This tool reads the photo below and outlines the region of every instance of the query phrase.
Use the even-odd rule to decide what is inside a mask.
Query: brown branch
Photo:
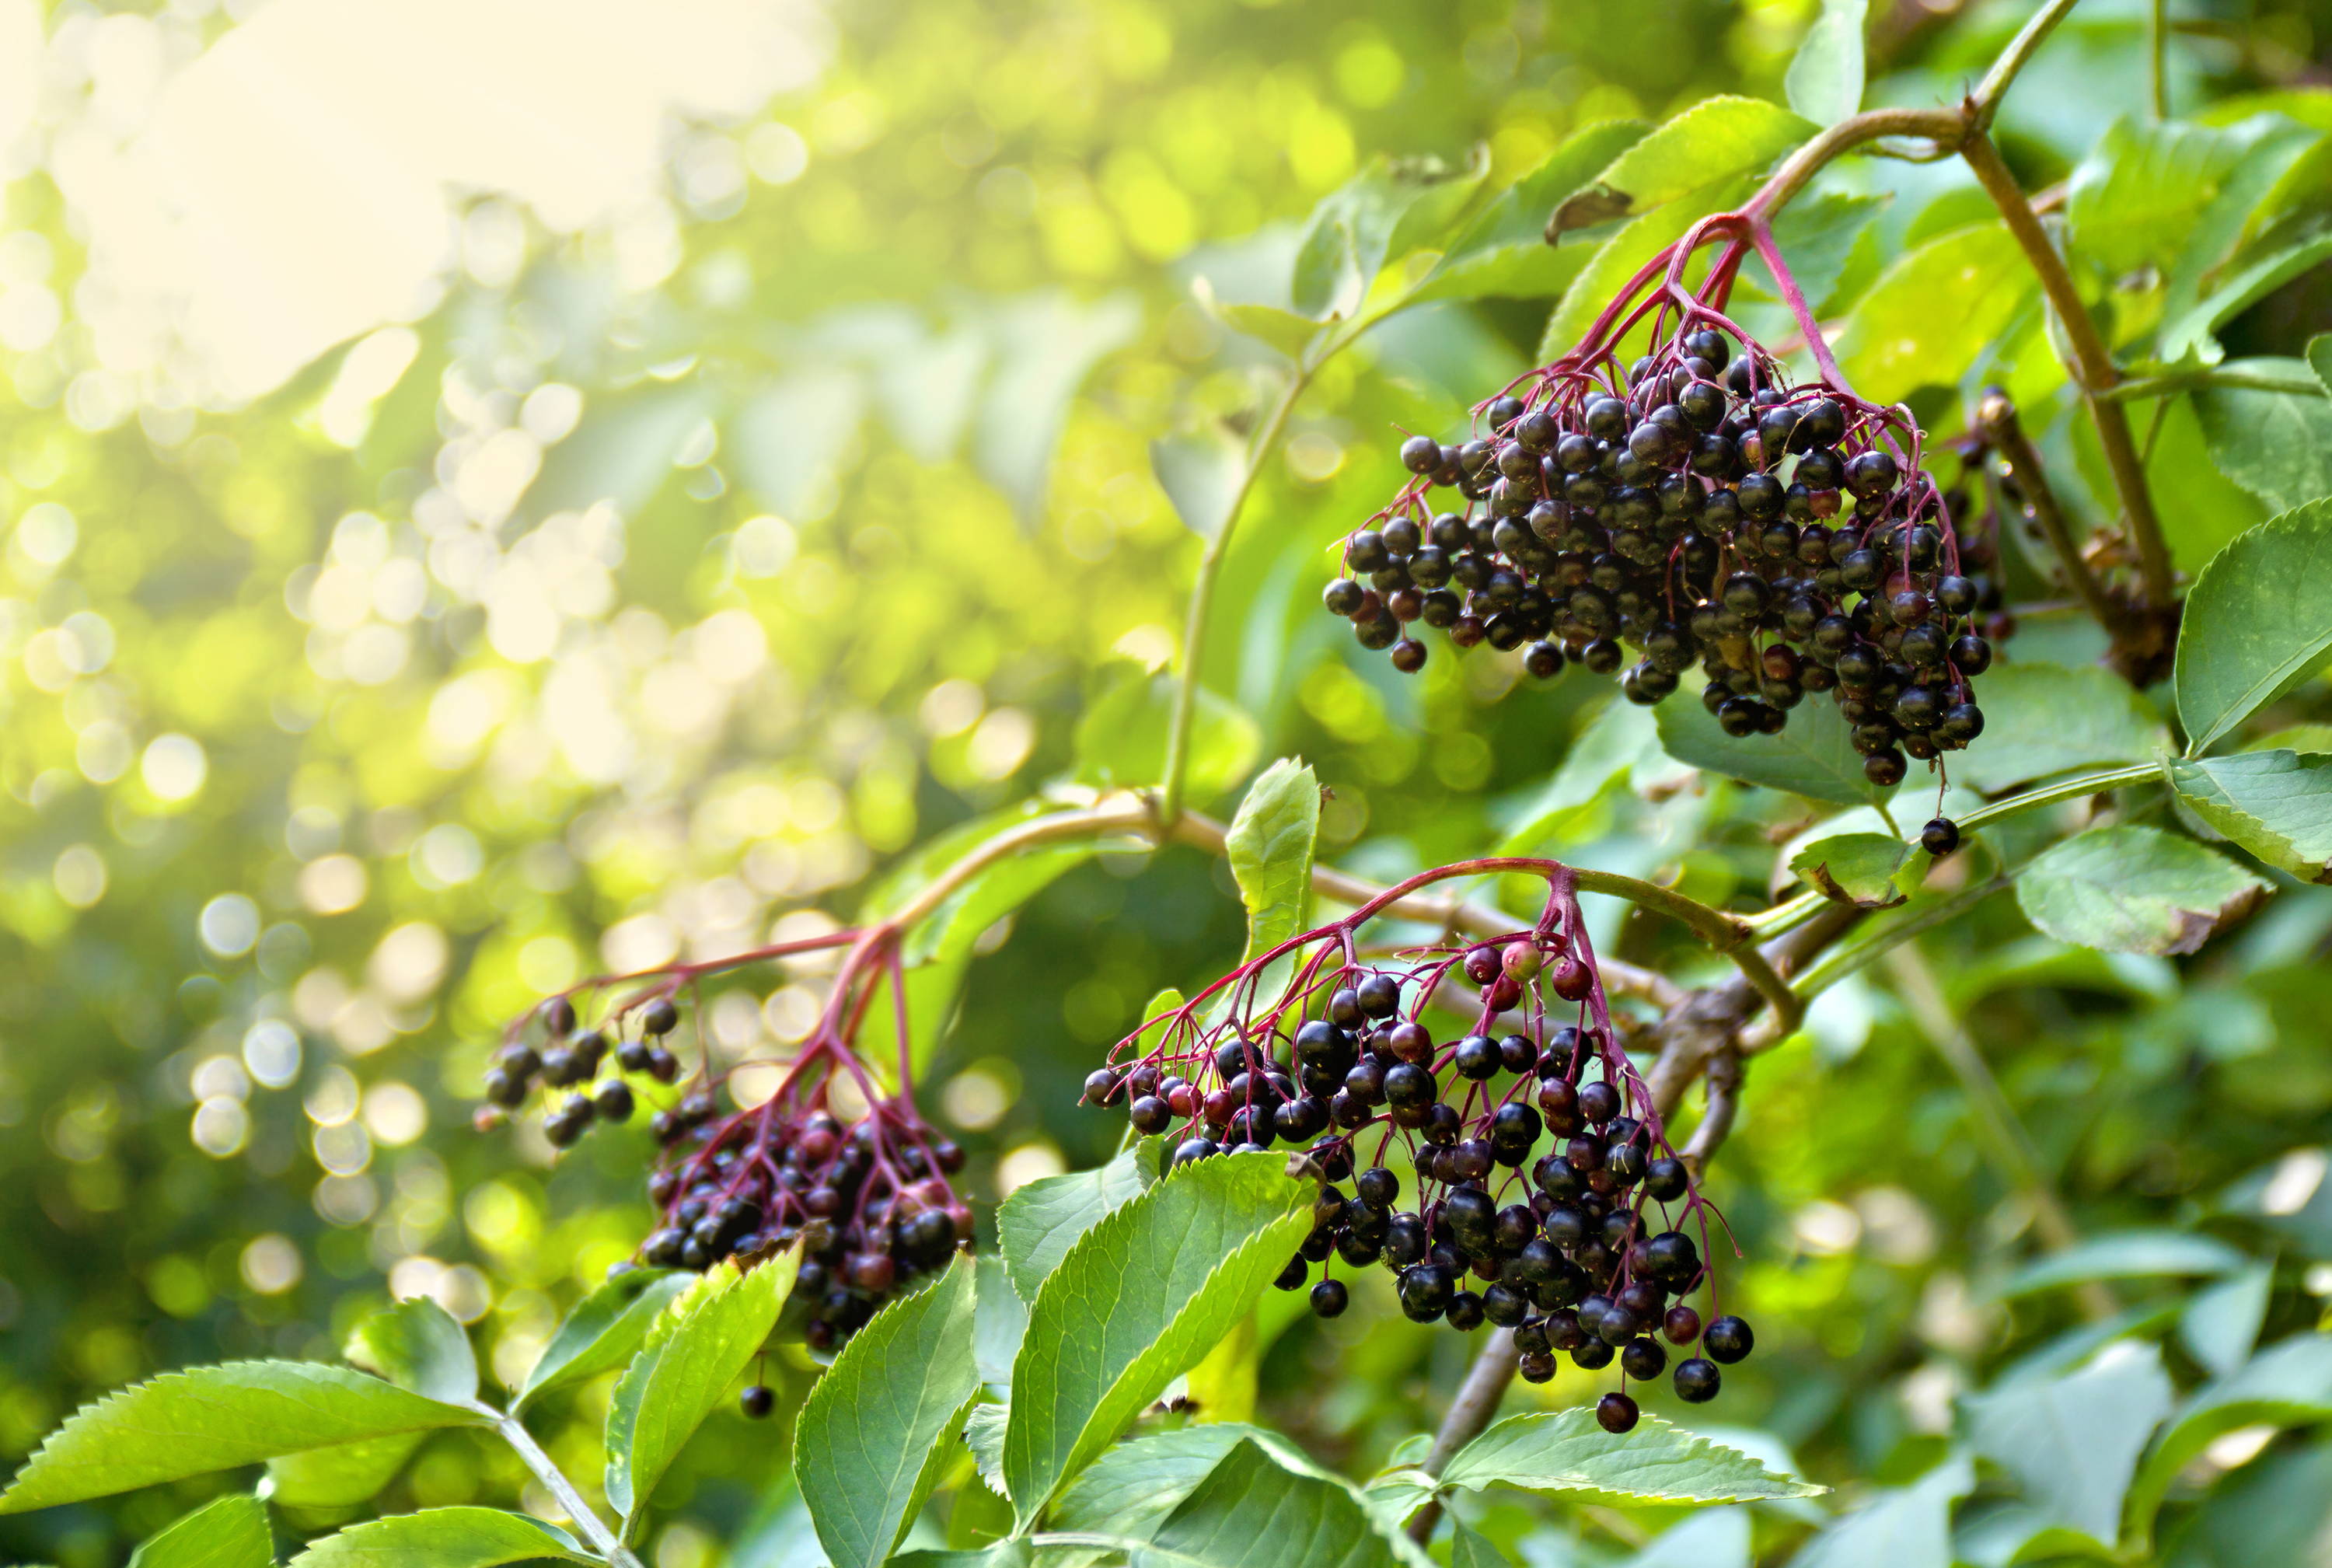
[[[1519,1364],[1520,1353],[1510,1329],[1496,1329],[1477,1357],[1442,1422],[1421,1468],[1428,1475],[1438,1478],[1450,1459],[1491,1424]],[[1407,1534],[1420,1545],[1430,1539],[1443,1510],[1438,1497],[1429,1497],[1408,1524]]]
[[[2021,427],[2016,409],[2003,392],[1990,387],[1977,405],[1976,423],[2007,460],[2030,513],[2048,540],[2072,590],[2098,622],[2111,631],[2125,624],[2124,607],[2114,601],[2090,570],[2042,467],[2037,451]]]

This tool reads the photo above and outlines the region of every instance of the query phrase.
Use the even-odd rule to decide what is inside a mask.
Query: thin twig
[[[472,1407],[492,1418],[495,1429],[568,1515],[583,1540],[604,1556],[613,1568],[642,1568],[638,1559],[603,1523],[560,1469],[516,1418],[480,1403]]]
[[[2039,279],[2061,327],[2069,353],[2066,368],[2092,418],[2137,557],[2141,581],[2149,606],[2167,606],[2174,595],[2169,555],[2123,406],[2102,397],[2122,379],[2061,256],[1990,139],[1978,129],[1970,129],[1958,151],[1994,204]]]
[[[2029,512],[2047,539],[2072,590],[2099,624],[2110,631],[2127,620],[2121,607],[2111,599],[2089,569],[2041,466],[2038,454],[2021,425],[2015,407],[2002,392],[1988,390],[1977,406],[1976,421],[2008,461]]]

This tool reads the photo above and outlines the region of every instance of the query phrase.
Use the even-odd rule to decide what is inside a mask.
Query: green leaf
[[[450,1506],[369,1521],[315,1542],[292,1562],[289,1568],[494,1568],[498,1564],[542,1561],[597,1563],[566,1531],[525,1515],[482,1506]]]
[[[2054,846],[2029,864],[2015,882],[2019,904],[2036,926],[2060,941],[2105,951],[2164,955],[2191,953],[2251,909],[2269,888],[2267,882],[2203,846],[2152,827],[2124,825],[2092,828]]]
[[[1091,704],[1076,730],[1077,781],[1102,787],[1140,788],[1162,781],[1174,692],[1173,677],[1136,670],[1128,674]],[[1194,802],[1213,799],[1249,771],[1261,747],[1261,734],[1253,719],[1233,703],[1201,686],[1191,735],[1188,788]]]
[[[2110,126],[2069,181],[2065,207],[2069,246],[2076,254],[2118,276],[2150,263],[2167,267],[2185,244],[2194,223],[2257,138],[2251,130],[2206,127],[2184,121],[2156,121],[2125,116]]]
[[[984,1382],[999,1393],[1008,1390],[1011,1366],[1026,1332],[1027,1317],[1026,1303],[1010,1280],[1006,1259],[993,1253],[984,1253],[978,1257],[974,1341],[975,1357]]]
[[[1295,310],[1315,320],[1355,315],[1381,267],[1419,246],[1437,244],[1465,206],[1488,169],[1486,153],[1478,148],[1464,167],[1454,168],[1435,158],[1393,160],[1379,157],[1316,206],[1299,241],[1291,293]]]
[[[2243,1269],[2193,1296],[2179,1315],[2179,1341],[2196,1363],[2222,1378],[2236,1372],[2251,1354],[2265,1316],[2272,1288],[2274,1269],[2270,1264],[2260,1264]]]
[[[1177,1375],[1194,1364],[1253,1305],[1308,1229],[1316,1184],[1287,1176],[1284,1154],[1220,1155],[1184,1166],[1086,1230],[1046,1279],[1031,1308],[1029,1330],[1015,1365],[1004,1469],[1022,1525],[1034,1519],[1064,1482],[1093,1458]]]
[[[2036,285],[2013,237],[2002,223],[1982,223],[1945,232],[1900,256],[1872,283],[1839,330],[1833,345],[1841,368],[1864,397],[1879,403],[1898,402],[1924,386],[1954,386],[1968,366],[2007,328]]]
[[[2061,1379],[2011,1386],[1965,1401],[1969,1440],[1976,1452],[1998,1463],[2017,1479],[2026,1500],[2056,1525],[2109,1547],[2118,1537],[2124,1501],[2141,1455],[2154,1429],[2171,1410],[2174,1392],[2155,1345],[2126,1341],[2110,1347],[2086,1369]]]
[[[2170,777],[2184,802],[2209,826],[2267,864],[2310,883],[2332,883],[2332,756],[2272,750],[2175,761],[2170,765]]]
[[[2209,563],[2187,596],[2176,653],[2174,682],[2180,719],[2188,734],[2190,754],[2200,754],[2261,707],[2297,686],[2320,669],[2332,645],[2332,597],[2322,592],[2322,584],[2332,579],[2332,499],[2285,512],[2241,535]]]
[[[2332,256],[2332,235],[2324,235],[2272,249],[2256,257],[2247,257],[2227,272],[2213,274],[2219,281],[2193,305],[2173,314],[2173,308],[2181,302],[2175,276],[2165,300],[2165,323],[2157,331],[2156,353],[2165,362],[2179,363],[2193,356],[2216,363],[2224,354],[2214,335],[2219,327],[2260,299]]]
[[[1512,1561],[1486,1537],[1460,1521],[1453,1521],[1450,1568],[1512,1568]]]
[[[1751,1568],[1752,1511],[1739,1505],[1706,1509],[1692,1515],[1660,1534],[1649,1546],[1627,1562],[1624,1568]]]
[[[1221,301],[1209,277],[1199,276],[1192,279],[1192,292],[1198,303],[1209,315],[1232,330],[1259,339],[1288,358],[1301,362],[1313,341],[1323,334],[1324,328],[1310,319],[1266,303]]]
[[[1495,297],[1539,298],[1559,295],[1592,253],[1591,245],[1550,245],[1546,234],[1550,214],[1650,130],[1647,121],[1623,120],[1601,121],[1575,131],[1542,162],[1487,204],[1449,245],[1429,276],[1410,296],[1410,302]]]
[[[2332,397],[2332,334],[2324,334],[2309,339],[2306,349],[2307,362],[2329,397]]]
[[[1792,1559],[1791,1568],[1953,1568],[1952,1506],[1974,1489],[1974,1468],[1964,1457],[1954,1456],[1910,1487],[1878,1492],[1857,1510],[1830,1524]]]
[[[2189,225],[2167,278],[2155,352],[2165,363],[2179,363],[2193,358],[2211,363],[2223,355],[2211,331],[2236,304],[2214,296],[2230,273],[2245,270],[2240,244],[2255,213],[2293,170],[2325,139],[2317,131],[2263,114],[2242,125],[2243,133],[2256,137],[2237,164],[2225,174],[2215,195]]]
[[[274,1457],[402,1433],[487,1423],[483,1414],[427,1400],[364,1373],[328,1364],[245,1361],[166,1374],[84,1406],[47,1439],[0,1497],[0,1514],[27,1511],[254,1463]]]
[[[655,1318],[694,1280],[687,1272],[640,1268],[628,1271],[601,1284],[582,1299],[560,1324],[527,1376],[515,1402],[521,1407],[548,1390],[588,1379],[619,1367],[637,1351]]]
[[[1132,292],[1120,290],[1087,302],[1063,287],[1003,300],[990,308],[990,336],[998,349],[997,364],[978,413],[968,450],[979,471],[1010,500],[1025,527],[1042,515],[1059,440],[1078,390],[1097,362],[1132,340],[1141,330],[1144,311]]]
[[[1109,1448],[1061,1491],[1048,1515],[1055,1527],[1069,1531],[1104,1531],[1144,1540],[1241,1442],[1252,1442],[1267,1450],[1275,1463],[1301,1469],[1312,1463],[1292,1442],[1276,1433],[1238,1422],[1200,1424],[1142,1436]]]
[[[977,1403],[969,1410],[961,1436],[974,1458],[976,1469],[985,1485],[999,1498],[1005,1496],[1006,1486],[1003,1475],[1003,1448],[1010,1409],[1008,1401]]]
[[[479,1370],[464,1327],[433,1298],[417,1296],[363,1320],[353,1332],[343,1353],[350,1362],[424,1397],[457,1404],[476,1401]]]
[[[2152,760],[2171,748],[2169,731],[2152,703],[2126,682],[2101,667],[2012,662],[1999,664],[1983,678],[1982,702],[1986,719],[1984,733],[1952,763],[1954,779],[1986,794],[2000,794],[2023,783],[2083,768]]]
[[[2162,1276],[2222,1276],[2241,1268],[2246,1260],[2241,1252],[2211,1238],[2189,1232],[2160,1230],[2129,1230],[2092,1236],[2017,1269],[1996,1291],[2000,1299],[2011,1299],[2069,1285],[2099,1280]]]
[[[263,1496],[280,1508],[328,1510],[349,1507],[375,1496],[399,1471],[426,1434],[414,1433],[396,1435],[270,1458]]]
[[[2179,1408],[2150,1453],[2129,1493],[2128,1516],[2136,1525],[2146,1528],[2176,1476],[2219,1437],[2240,1428],[2264,1425],[2296,1427],[2332,1421],[2332,1336],[2308,1333],[2283,1340],[2251,1357],[2241,1369],[2203,1387]]]
[[[1888,197],[1830,192],[1799,196],[1773,219],[1774,238],[1807,301],[1821,311],[1848,281],[1849,269],[1858,262],[1857,251],[1878,213],[1888,206]],[[1779,301],[1780,294],[1762,260],[1753,255],[1744,263],[1744,277],[1748,288],[1771,301]],[[1875,258],[1868,271],[1876,273]]]
[[[1653,712],[1614,695],[1572,741],[1556,772],[1541,794],[1529,801],[1507,828],[1498,854],[1526,855],[1570,837],[1572,830],[1589,817],[1589,809],[1623,782],[1631,768],[1646,755],[1662,756]]]
[[[2317,393],[2292,393],[2205,384],[2193,389],[2193,397],[2213,464],[2227,478],[2253,493],[2272,509],[2288,510],[2332,494],[2332,399]],[[2307,379],[2310,373],[2308,365],[2296,359],[2263,357],[2227,362],[2229,371]]]
[[[1592,211],[1595,219],[1644,213],[1736,177],[1758,173],[1819,129],[1799,115],[1765,100],[1729,95],[1715,95],[1699,101],[1631,145],[1601,172],[1584,202],[1576,196],[1556,218],[1559,227],[1580,226],[1574,219]]]
[[[1589,1493],[1606,1499],[1631,1501],[1726,1502],[1816,1496],[1825,1489],[1773,1471],[1749,1455],[1674,1427],[1658,1417],[1646,1416],[1634,1431],[1620,1437],[1602,1430],[1591,1409],[1520,1415],[1500,1420],[1453,1456],[1439,1477],[1444,1486],[1477,1490],[1496,1483],[1536,1492]]]
[[[1905,902],[1907,894],[1896,879],[1916,850],[1899,839],[1885,834],[1846,833],[1814,841],[1790,860],[1790,868],[1831,900],[1864,909],[1887,908]]]
[[[1755,188],[1753,177],[1743,176],[1691,193],[1692,200],[1664,201],[1633,218],[1604,242],[1565,289],[1543,333],[1537,357],[1544,362],[1572,351],[1620,289],[1658,252],[1671,244],[1705,215],[1739,206]],[[1579,214],[1584,204],[1601,204],[1604,209],[1588,222],[1627,213],[1629,199],[1599,184],[1565,203],[1563,214]],[[1636,338],[1649,338],[1640,328]],[[1650,138],[1631,151],[1649,145]]]
[[[1850,731],[1830,703],[1809,703],[1793,712],[1782,733],[1738,739],[1726,735],[1694,693],[1679,692],[1675,699],[1658,705],[1656,717],[1661,746],[1674,760],[1706,771],[1822,800],[1851,805],[1867,803],[1886,794],[1869,783],[1851,743]]]
[[[220,1498],[184,1517],[142,1544],[130,1558],[129,1568],[272,1568],[274,1560],[272,1537],[264,1506],[255,1496],[234,1495]]]
[[[1144,1558],[1165,1557],[1214,1568],[1393,1568],[1412,1554],[1399,1548],[1349,1488],[1315,1476],[1297,1473],[1273,1462],[1257,1444],[1244,1439],[1226,1455],[1153,1535]]]
[[[1226,856],[1247,911],[1248,925],[1244,961],[1251,961],[1303,930],[1311,898],[1311,872],[1320,818],[1320,788],[1313,769],[1294,759],[1282,759],[1270,766],[1249,786],[1225,838]]]
[[[700,1278],[652,1324],[645,1344],[616,1385],[607,1420],[605,1489],[610,1505],[624,1518],[626,1537],[636,1533],[656,1483],[702,1420],[723,1401],[731,1385],[763,1347],[792,1285],[799,1246],[746,1272],[727,1261]]]
[[[1184,526],[1203,540],[1215,540],[1228,524],[1247,478],[1247,458],[1243,446],[1219,427],[1211,427],[1196,433],[1160,437],[1150,445],[1153,473]]]
[[[873,1568],[890,1556],[928,1496],[963,1417],[981,1382],[973,1355],[975,1267],[969,1256],[960,1255],[935,1284],[886,1305],[858,1331],[810,1391],[796,1425],[793,1461],[800,1489],[834,1568]]]
[[[1789,65],[1785,76],[1785,91],[1791,109],[1816,125],[1829,126],[1856,112],[1860,108],[1865,84],[1864,32],[1868,0],[1826,0]]]
[[[1156,1138],[1145,1138],[1095,1170],[1040,1179],[1016,1189],[998,1209],[998,1239],[1012,1285],[1024,1301],[1035,1302],[1041,1286],[1079,1238],[1102,1219],[1142,1195],[1157,1180],[1161,1145]]]

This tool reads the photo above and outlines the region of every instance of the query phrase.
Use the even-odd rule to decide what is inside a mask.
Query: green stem
[[[2213,387],[2323,397],[2327,393],[2324,384],[2311,378],[2289,378],[2214,365],[2169,372],[2159,375],[2124,380],[2098,394],[2100,401],[2117,403],[2154,398],[2200,387]]]
[[[2151,0],[2148,19],[2150,108],[2153,119],[2160,120],[2168,119],[2167,51],[2168,26],[2167,0]]]
[[[1167,743],[1161,811],[1170,828],[1182,811],[1190,741],[1216,585],[1243,512],[1265,464],[1284,433],[1292,411],[1319,367],[1298,362],[1285,387],[1250,437],[1243,473],[1219,531],[1205,545],[1188,610],[1183,640],[1181,677],[1175,696]],[[1351,339],[1342,334],[1324,347],[1318,362],[1322,364]]]
[[[556,1464],[516,1418],[481,1404],[473,1407],[493,1418],[495,1429],[569,1516],[578,1534],[615,1568],[643,1568],[637,1557],[606,1526]]]
[[[2078,0],[2051,0],[2025,24],[1992,66],[1971,99],[1979,131],[1988,128],[2002,95],[2031,56],[2073,7]]]

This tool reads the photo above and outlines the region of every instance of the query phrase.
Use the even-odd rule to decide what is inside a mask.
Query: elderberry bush
[[[1344,572],[1324,593],[1328,609],[1352,621],[1357,640],[1413,674],[1428,657],[1417,626],[1442,629],[1454,645],[1521,649],[1524,668],[1544,679],[1573,664],[1619,679],[1629,700],[1649,705],[1670,696],[1696,662],[1707,678],[1701,698],[1728,734],[1778,733],[1807,695],[1828,693],[1848,722],[1868,779],[1882,787],[1900,781],[1908,764],[1967,746],[1984,726],[1972,683],[1993,661],[1992,636],[2006,634],[1989,538],[1960,536],[1947,499],[1919,462],[1920,435],[1903,411],[1867,405],[1830,383],[1789,386],[1775,359],[1716,312],[1691,306],[1672,335],[1622,372],[1608,350],[1566,355],[1475,410],[1479,436],[1456,447],[1413,435],[1400,448],[1410,479],[1391,504],[1343,541]]]
[[[774,1095],[750,1107],[723,1103],[725,1085],[700,1071],[688,1080],[669,1042],[681,1015],[667,991],[633,997],[595,1028],[581,1024],[570,994],[548,999],[512,1025],[486,1075],[482,1127],[503,1122],[540,1090],[542,1130],[555,1148],[571,1147],[594,1123],[629,1120],[639,1100],[661,1101],[648,1123],[662,1156],[645,1188],[656,1219],[636,1250],[638,1263],[702,1271],[729,1257],[750,1267],[801,1244],[792,1299],[808,1304],[800,1332],[812,1350],[830,1349],[860,1326],[904,1284],[944,1267],[973,1237],[973,1215],[947,1179],[963,1169],[964,1150],[927,1125],[906,1092],[886,1096],[856,1057],[848,1037],[890,953],[874,946],[855,948],[836,984],[836,1003],[797,1053]]]
[[[1561,1352],[1591,1371],[1619,1363],[1622,1380],[1650,1382],[1670,1372],[1679,1398],[1701,1403],[1719,1391],[1720,1367],[1749,1353],[1751,1331],[1738,1317],[1705,1318],[1691,1299],[1713,1289],[1707,1257],[1709,1206],[1667,1139],[1647,1086],[1619,1044],[1575,897],[1557,867],[1545,912],[1533,929],[1486,941],[1403,949],[1386,958],[1362,957],[1352,937],[1372,907],[1261,956],[1126,1041],[1085,1082],[1085,1102],[1121,1109],[1136,1133],[1170,1138],[1176,1164],[1284,1143],[1300,1151],[1324,1180],[1310,1233],[1277,1280],[1283,1289],[1305,1288],[1316,1314],[1335,1317],[1350,1301],[1343,1272],[1387,1267],[1406,1315],[1469,1332],[1487,1324],[1514,1329],[1526,1380],[1551,1380]],[[1615,1432],[1634,1425],[1636,1405],[1624,1392],[1607,1397],[1598,1415]]]

